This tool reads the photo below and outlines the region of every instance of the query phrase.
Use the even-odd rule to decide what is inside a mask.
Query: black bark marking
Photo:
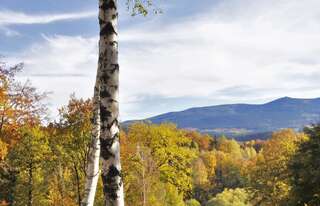
[[[100,32],[100,36],[104,36],[106,35],[108,36],[113,34],[117,34],[111,22],[107,22],[105,26],[102,28]]]
[[[94,91],[98,92],[100,88],[101,87],[95,86],[94,89]]]
[[[103,98],[110,98],[111,96],[111,94],[106,90],[102,91],[100,91],[100,97]]]
[[[109,99],[108,102],[111,103],[118,103],[118,101],[114,99]]]
[[[119,71],[119,64],[111,64],[111,66],[115,67],[112,69],[111,70],[112,75],[115,71]]]
[[[119,133],[117,133],[111,138],[100,138],[100,142],[101,150],[100,154],[103,159],[107,160],[111,157],[115,157],[115,154],[114,154],[110,151],[113,144],[117,141],[119,141]],[[104,128],[106,128],[105,126]]]
[[[118,139],[119,139],[119,134],[117,133],[111,138],[101,138],[101,146],[102,148],[106,148],[110,149],[115,141]]]
[[[110,0],[108,1],[104,1],[101,6],[98,7],[102,9],[104,10],[113,9],[115,9],[116,11],[117,8],[115,3],[114,0]]]
[[[100,127],[101,131],[104,131],[108,128],[102,124]]]
[[[99,55],[99,64],[102,65],[105,60],[104,59],[106,58],[106,54],[104,52],[100,52],[102,53]]]
[[[99,18],[99,25],[102,25],[106,23],[103,19],[99,17],[98,20]]]
[[[114,119],[111,123],[107,125],[107,129],[110,130],[113,125],[116,124],[118,127],[118,123],[119,124],[117,119]],[[116,133],[116,135],[117,135],[117,134]]]
[[[112,112],[108,111],[107,108],[102,105],[100,105],[100,115],[101,121],[105,121],[109,118],[107,117],[111,117],[112,116]]]
[[[109,45],[112,46],[117,46],[118,44],[118,42],[116,41],[113,41],[109,42]]]
[[[112,146],[116,139],[114,138],[100,138],[101,151],[100,154],[103,159],[107,160],[111,157],[113,157],[116,155],[114,154],[110,151],[111,146]]]
[[[110,75],[106,72],[104,72],[101,76],[101,80],[102,82],[106,82],[110,79]]]
[[[103,149],[101,148],[100,156],[104,159],[107,160],[112,157],[114,157],[116,156],[107,149]]]
[[[113,165],[112,164],[109,168],[108,173],[104,175],[103,173],[102,175],[102,179],[104,187],[103,189],[105,194],[110,198],[110,199],[115,200],[118,198],[117,192],[122,184],[122,176],[121,171],[120,171]],[[117,184],[116,178],[120,178],[120,182],[118,183]]]
[[[118,89],[118,85],[110,85],[110,88],[114,88],[112,89],[116,90]]]

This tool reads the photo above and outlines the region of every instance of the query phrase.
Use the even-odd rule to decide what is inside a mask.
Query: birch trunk
[[[33,165],[32,161],[31,161],[28,166],[29,166],[28,169],[29,176],[28,177],[28,184],[29,188],[28,189],[28,206],[32,206],[33,204]]]
[[[65,189],[64,174],[62,173],[64,173],[60,160],[58,163],[58,187],[61,198],[60,205],[62,206],[66,205],[64,204],[65,194]]]
[[[99,101],[100,85],[99,80],[100,82],[99,72],[97,72],[96,82],[94,90],[93,105],[93,118],[92,125],[93,123],[92,136],[92,140],[90,146],[89,145],[88,159],[86,171],[86,181],[85,188],[84,197],[81,204],[83,206],[93,206],[94,204],[94,200],[98,181],[99,177],[99,168],[100,146],[100,114],[99,110],[100,106]]]
[[[103,188],[105,199],[105,206],[124,206],[123,185],[121,172],[120,157],[119,128],[119,123],[118,119],[119,113],[118,95],[119,91],[119,75],[118,52],[118,46],[117,23],[118,18],[117,5],[117,0],[99,0],[99,18],[100,30],[99,53],[99,61],[98,70],[100,78],[100,119],[101,123],[100,138],[101,151],[100,155],[102,166],[102,170],[101,174],[103,183]]]
[[[80,183],[80,179],[79,172],[77,168],[77,166],[74,162],[74,167],[76,178],[77,191],[78,201],[78,205],[81,206],[82,199],[81,194]]]

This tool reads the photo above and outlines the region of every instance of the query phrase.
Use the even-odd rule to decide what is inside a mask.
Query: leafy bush
[[[206,204],[206,206],[251,206],[250,202],[249,201],[250,197],[248,193],[245,189],[237,188],[235,189],[226,189],[221,193],[220,193],[217,195]]]
[[[187,201],[186,202],[186,206],[201,206],[201,204],[195,199],[191,199]]]

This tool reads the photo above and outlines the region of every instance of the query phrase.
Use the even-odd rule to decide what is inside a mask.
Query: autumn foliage
[[[315,206],[320,205],[320,193],[318,185],[320,184],[320,130],[318,125],[306,128],[304,132],[299,132],[289,129],[274,132],[267,141],[255,140],[244,142],[238,142],[227,137],[214,137],[194,131],[183,130],[172,124],[162,124],[158,125],[138,123],[122,129],[120,137],[121,141],[121,151],[126,205],[133,206],[246,206]],[[59,118],[50,122],[46,121],[46,108],[43,102],[46,94],[38,92],[29,82],[21,84],[16,77],[23,65],[11,67],[1,63],[0,75],[0,205],[35,206],[80,206],[83,194],[88,152],[91,136],[92,103],[90,99],[84,100],[71,95],[68,105],[59,108]],[[101,180],[98,186],[95,205],[104,205]]]

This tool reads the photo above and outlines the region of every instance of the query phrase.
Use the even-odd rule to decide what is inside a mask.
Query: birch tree
[[[119,129],[119,75],[118,50],[118,34],[117,30],[118,12],[118,0],[99,0],[99,21],[100,29],[99,52],[98,68],[94,93],[94,114],[93,120],[94,128],[92,134],[92,143],[89,150],[87,173],[84,198],[82,202],[82,206],[93,206],[95,193],[98,180],[99,168],[99,152],[102,165],[101,174],[106,206],[124,206],[123,184],[121,172],[120,156]],[[129,10],[131,10],[132,15],[139,14],[145,15],[148,13],[146,8],[152,6],[152,0],[143,1],[139,0],[127,0],[126,2]],[[155,8],[155,12],[159,11]]]
[[[100,89],[99,93],[100,101],[100,144],[101,148],[100,155],[102,166],[101,171],[101,175],[103,183],[103,188],[106,206],[124,206],[123,185],[121,174],[120,154],[119,133],[119,104],[118,100],[119,82],[118,46],[117,21],[118,15],[117,6],[117,0],[99,0],[99,14],[100,34],[99,51],[98,74],[100,81]]]
[[[82,201],[82,205],[85,206],[93,206],[96,190],[97,185],[99,177],[99,168],[100,146],[100,123],[99,94],[100,87],[99,78],[97,74],[97,78],[94,90],[93,105],[93,113],[92,122],[93,126],[92,133],[92,139],[90,145],[89,144],[88,159],[86,173],[86,179],[84,197]]]

